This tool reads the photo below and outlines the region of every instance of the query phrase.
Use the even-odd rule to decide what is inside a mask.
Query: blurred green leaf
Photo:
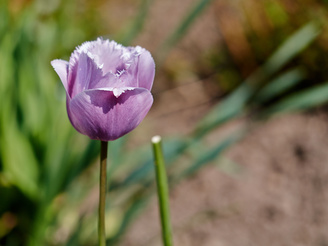
[[[284,25],[288,22],[289,17],[288,14],[280,2],[274,1],[267,1],[269,2],[264,2],[265,6],[265,8],[264,9],[270,18],[274,25],[280,27]]]
[[[287,98],[283,99],[265,111],[266,116],[273,114],[284,113],[288,112],[308,109],[312,107],[318,106],[328,101],[328,86],[327,81],[325,84],[321,85],[293,94]]]
[[[4,174],[10,182],[20,188],[30,199],[35,200],[38,198],[40,190],[38,186],[39,171],[37,161],[34,154],[30,144],[27,140],[16,128],[14,123],[10,124],[12,125],[7,125],[5,130],[2,134],[1,154],[3,162],[3,172]]]
[[[197,171],[203,166],[212,162],[225,150],[241,138],[244,135],[241,133],[237,133],[237,134],[230,136],[221,142],[216,146],[208,151],[199,155],[199,157],[187,168],[180,174],[178,179],[181,179],[193,174]]]
[[[253,91],[252,87],[245,83],[240,86],[227,97],[217,104],[200,122],[197,128],[195,134],[196,138],[200,138],[204,136],[204,135],[212,130],[216,127],[224,123],[238,115],[242,115],[241,114],[249,98],[253,95]]]
[[[270,76],[282,68],[286,64],[290,61],[298,54],[301,52],[316,39],[320,32],[320,28],[314,22],[310,22],[301,28],[293,34],[284,42],[280,46],[273,54],[263,66],[262,68],[263,72],[266,76]]]
[[[280,69],[288,62],[298,54],[318,36],[319,32],[319,28],[314,23],[309,23],[293,34],[281,45],[279,47],[267,61],[267,62],[252,74],[236,89],[229,95],[218,103],[200,122],[195,131],[195,137],[200,138],[213,129],[238,115],[240,116],[249,100],[261,85],[265,81]]]
[[[260,90],[257,94],[254,100],[259,102],[262,103],[266,102],[284,93],[300,82],[304,77],[304,73],[302,69],[298,68],[294,68],[280,75],[273,79],[269,82],[262,88]]]
[[[136,168],[131,171],[128,175],[122,182],[110,185],[110,189],[113,190],[126,187],[136,183],[141,184],[149,181],[150,177],[154,178],[153,177],[153,172],[154,168],[153,163],[153,158],[150,151],[147,154],[146,160],[138,164]],[[182,153],[182,151],[186,146],[186,141],[179,139],[171,139],[163,142],[163,150],[165,157],[167,161],[166,164],[171,164],[173,160]]]

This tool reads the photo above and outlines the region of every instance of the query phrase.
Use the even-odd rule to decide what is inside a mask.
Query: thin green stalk
[[[101,149],[100,168],[99,199],[99,207],[98,230],[99,246],[106,246],[105,223],[105,208],[106,190],[106,186],[107,182],[106,178],[107,162],[107,154],[108,142],[101,141]]]
[[[161,146],[161,136],[155,136],[152,138],[152,142],[155,159],[155,167],[156,173],[157,189],[159,204],[160,218],[161,216],[162,237],[164,246],[173,246],[172,235],[171,224],[170,219],[169,196],[167,178],[164,159]]]

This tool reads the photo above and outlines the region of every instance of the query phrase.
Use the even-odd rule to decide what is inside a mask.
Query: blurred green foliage
[[[96,240],[96,209],[97,200],[93,186],[97,183],[97,174],[92,167],[100,150],[98,144],[75,132],[67,118],[65,108],[65,92],[49,62],[56,58],[68,59],[75,46],[101,35],[106,36],[110,31],[98,14],[97,1],[14,1],[0,1],[0,96],[1,100],[0,115],[0,245],[12,246],[21,245],[94,245]],[[256,119],[291,111],[308,109],[326,103],[328,98],[328,90],[324,78],[325,72],[314,65],[323,59],[315,56],[325,51],[320,44],[314,45],[322,28],[319,22],[310,22],[311,18],[292,21],[282,5],[273,1],[264,1],[263,8],[275,27],[279,27],[269,39],[261,40],[262,45],[255,39],[256,33],[250,31],[248,39],[253,41],[254,55],[261,65],[244,80],[233,62],[233,54],[229,53],[229,47],[212,52],[209,66],[200,65],[197,71],[199,78],[214,74],[221,79],[216,81],[224,92],[189,136],[165,138],[164,149],[169,177],[172,185],[193,174],[206,164],[215,163],[224,150],[247,134],[248,125],[209,145],[206,140],[217,128],[228,122],[251,115]],[[150,146],[143,146],[126,154],[127,136],[109,144],[111,159],[107,210],[109,243],[117,244],[137,214],[144,208],[154,191],[153,157],[150,152]],[[185,11],[185,15],[154,55],[159,64],[158,70],[164,69],[167,56],[193,27],[195,22],[214,1],[199,0]],[[121,43],[130,44],[143,29],[150,8],[155,1],[142,0],[137,13],[128,26],[114,35]],[[222,85],[232,77],[236,80],[230,88]],[[313,8],[317,7],[313,0]],[[222,71],[223,64],[226,72]]]
[[[11,1],[1,1],[2,18],[0,50],[1,84],[0,95],[1,99],[0,136],[1,165],[0,170],[1,213],[2,217],[0,229],[1,244],[8,245],[42,245],[46,228],[53,219],[51,205],[55,197],[66,189],[70,184],[96,157],[98,150],[97,145],[75,134],[67,119],[65,111],[65,94],[48,64],[55,54],[66,52],[74,47],[75,38],[80,41],[88,38],[87,33],[88,29],[78,32],[85,21],[82,17],[77,23],[69,21],[69,16],[66,11],[58,11],[45,3],[37,2],[23,6],[17,6]],[[6,218],[13,220],[13,228],[6,228]],[[77,37],[67,39],[67,32]],[[13,10],[20,7],[22,10]]]

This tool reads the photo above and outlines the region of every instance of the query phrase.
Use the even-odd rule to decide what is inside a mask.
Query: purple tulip
[[[113,41],[105,40],[98,38],[96,41],[86,42],[75,49],[70,58],[69,62],[62,60],[53,60],[51,63],[61,80],[66,90],[67,104],[67,111],[70,121],[76,130],[92,139],[97,139],[103,141],[107,141],[114,140],[128,133],[138,126],[148,112],[153,102],[151,91],[155,73],[155,66],[154,61],[150,53],[142,47],[125,47]]]

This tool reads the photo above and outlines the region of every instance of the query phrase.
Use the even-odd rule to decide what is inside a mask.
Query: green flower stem
[[[161,146],[161,136],[155,136],[152,138],[152,142],[155,159],[155,167],[156,173],[157,189],[159,204],[160,215],[161,219],[162,235],[164,246],[173,246],[172,238],[172,234],[170,218],[169,200],[169,196],[167,178],[164,159]]]
[[[99,209],[98,228],[99,246],[106,246],[105,223],[105,209],[106,193],[107,177],[106,179],[107,169],[107,156],[108,142],[101,141],[100,168],[100,173],[99,194]]]

